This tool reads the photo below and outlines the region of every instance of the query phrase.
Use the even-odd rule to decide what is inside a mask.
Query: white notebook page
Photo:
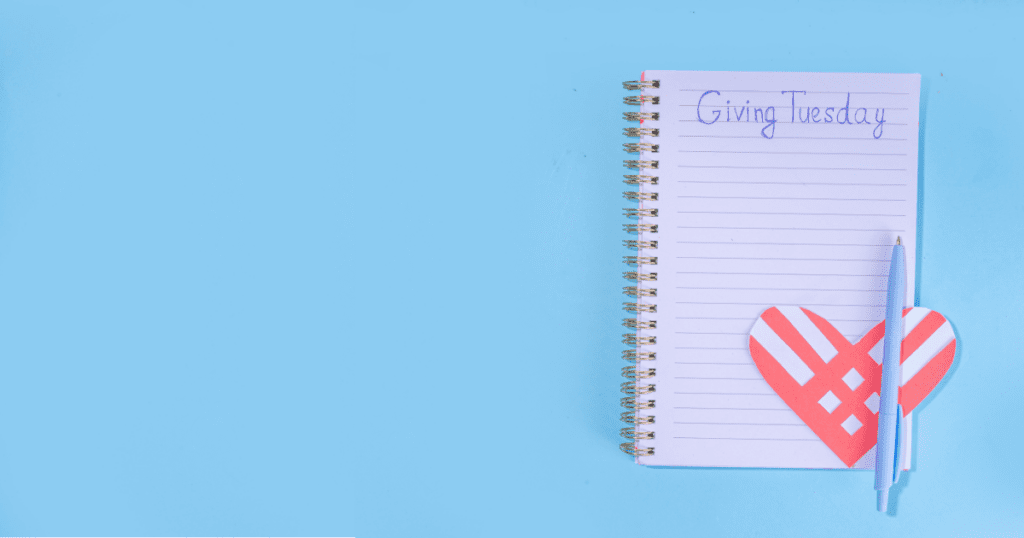
[[[913,302],[916,251],[919,75],[646,71],[645,80],[660,80],[661,87],[642,92],[660,98],[660,104],[644,104],[643,112],[660,112],[660,119],[643,125],[660,129],[659,137],[645,137],[641,141],[660,145],[657,153],[643,153],[640,159],[659,160],[659,169],[643,172],[661,178],[658,185],[643,185],[641,190],[659,193],[658,201],[642,203],[642,208],[658,208],[658,217],[640,219],[640,223],[658,224],[658,233],[643,233],[639,239],[658,241],[658,249],[640,251],[641,256],[658,256],[657,266],[642,266],[642,272],[658,272],[656,282],[640,282],[641,287],[657,288],[657,296],[640,299],[657,305],[657,313],[640,315],[642,320],[657,320],[657,329],[639,331],[657,338],[657,345],[641,347],[657,355],[641,367],[656,367],[656,392],[639,398],[655,401],[655,424],[640,429],[655,431],[655,439],[639,442],[640,447],[654,447],[655,455],[637,458],[640,464],[672,466],[847,468],[770,387],[754,365],[747,348],[748,333],[757,317],[770,306],[800,305],[822,316],[853,342],[884,318],[889,252],[898,235],[907,248],[908,304]],[[874,468],[874,449],[854,467]]]

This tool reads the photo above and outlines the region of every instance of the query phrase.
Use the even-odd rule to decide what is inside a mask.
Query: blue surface
[[[1024,119],[1019,6],[978,4],[716,5],[521,2],[504,6],[370,3],[19,3],[0,4],[0,534],[475,536],[852,536],[1019,535],[1024,532],[1021,390]],[[894,489],[895,515],[876,513],[871,473],[638,468],[617,449],[621,319],[622,81],[652,69],[920,72],[922,76],[922,228],[918,299],[955,322],[961,352],[947,380],[915,415],[914,468]]]

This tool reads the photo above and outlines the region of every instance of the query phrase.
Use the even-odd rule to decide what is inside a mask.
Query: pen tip
[[[901,245],[901,238],[899,235],[897,238],[896,245]]]

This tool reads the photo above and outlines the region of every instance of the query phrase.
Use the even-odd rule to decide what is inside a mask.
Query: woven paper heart
[[[749,347],[752,358],[766,381],[786,403],[847,466],[852,466],[876,444],[884,321],[880,322],[856,343],[851,343],[826,320],[806,309],[795,307],[772,307],[762,313],[750,332]],[[940,313],[916,306],[903,311],[905,330],[901,355],[902,379],[898,398],[908,414],[934,389],[950,367],[954,358],[956,342],[951,325]]]

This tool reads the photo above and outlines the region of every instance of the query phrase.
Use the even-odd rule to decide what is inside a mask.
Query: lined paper
[[[641,218],[639,223],[658,224],[658,233],[641,233],[639,239],[658,241],[658,249],[639,252],[659,259],[656,266],[642,266],[644,272],[658,272],[657,281],[639,283],[658,292],[640,301],[657,304],[657,313],[640,315],[642,320],[657,320],[657,329],[639,331],[658,340],[642,349],[656,352],[657,360],[644,362],[643,368],[656,368],[656,392],[639,398],[654,401],[654,438],[639,445],[655,447],[655,455],[637,458],[640,464],[694,466],[840,468],[846,467],[771,389],[755,367],[747,349],[747,337],[756,318],[770,306],[804,306],[827,319],[853,342],[884,318],[888,256],[898,235],[907,247],[908,290],[914,290],[916,241],[919,75],[647,71],[645,80],[660,80],[661,86],[643,93],[660,97],[659,105],[645,104],[642,111],[660,113],[659,120],[644,123],[661,131],[641,141],[659,145],[659,152],[641,154],[641,159],[659,161],[659,169],[643,172],[660,177],[658,185],[644,185],[641,190],[658,193],[658,201],[642,203],[642,208],[657,208],[659,216]],[[874,468],[873,449],[854,467]]]

